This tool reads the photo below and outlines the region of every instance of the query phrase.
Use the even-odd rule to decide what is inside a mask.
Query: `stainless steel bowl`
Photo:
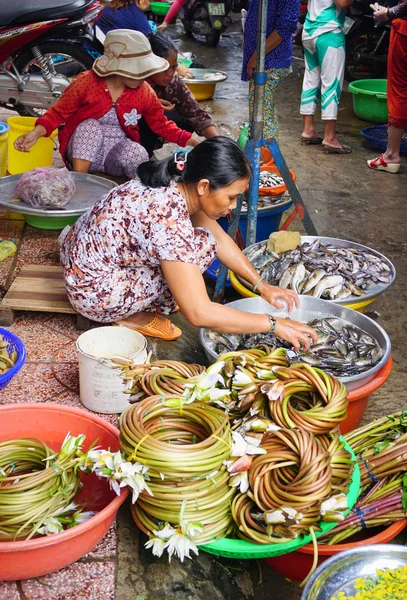
[[[377,372],[387,363],[391,352],[391,343],[389,337],[382,327],[364,314],[328,301],[308,296],[300,296],[301,304],[300,309],[294,309],[290,314],[286,311],[276,309],[260,297],[256,298],[243,299],[229,303],[227,307],[246,312],[260,314],[270,314],[283,318],[288,317],[293,320],[305,322],[326,317],[337,317],[363,330],[375,338],[383,352],[382,359],[372,368],[357,375],[339,378],[350,390],[358,388],[372,380]],[[213,351],[208,342],[207,329],[200,329],[200,341],[210,362],[215,362],[219,356]]]
[[[319,566],[308,581],[302,593],[301,600],[329,600],[340,592],[344,592],[347,596],[355,594],[354,584],[357,578],[375,576],[378,569],[395,569],[407,565],[407,547],[393,544],[384,544],[362,548],[358,548],[342,552],[332,557]]]
[[[219,70],[213,69],[190,68],[189,70],[191,71],[194,77],[192,78],[181,78],[185,83],[194,84],[210,84],[224,82],[227,78],[227,74]],[[222,73],[223,77],[218,79],[204,79],[205,75],[212,74],[216,73]]]
[[[27,204],[15,196],[15,187],[22,174],[3,177],[0,181],[0,205],[10,211],[31,215],[49,217],[69,217],[83,214],[86,210],[92,207],[95,203],[112,189],[118,185],[114,182],[102,177],[91,174],[72,172],[71,174],[75,181],[76,189],[74,194],[63,208],[55,208],[33,207]]]
[[[301,236],[301,243],[310,243],[318,238],[324,244],[331,244],[343,248],[352,248],[363,251],[367,251],[376,256],[388,264],[391,270],[390,281],[387,285],[381,283],[373,284],[369,287],[366,294],[362,296],[351,295],[342,300],[327,300],[328,302],[343,305],[350,305],[362,302],[375,298],[386,291],[394,282],[396,278],[396,270],[392,262],[386,257],[372,248],[353,242],[337,238],[317,236]],[[267,244],[267,239],[247,248],[242,252],[246,253],[255,246],[260,247]],[[252,285],[238,275],[237,277],[248,289],[252,289]]]

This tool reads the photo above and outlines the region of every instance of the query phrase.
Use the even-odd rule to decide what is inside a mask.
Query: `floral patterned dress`
[[[113,190],[99,201],[75,223],[64,240],[61,250],[61,262],[64,269],[65,286],[71,303],[77,312],[92,320],[109,323],[142,311],[151,311],[169,313],[175,309],[176,304],[166,283],[160,265],[161,260],[176,261],[198,265],[202,272],[207,269],[215,257],[216,251],[215,239],[207,229],[193,227],[188,211],[186,202],[173,181],[168,188],[148,188],[135,179]]]

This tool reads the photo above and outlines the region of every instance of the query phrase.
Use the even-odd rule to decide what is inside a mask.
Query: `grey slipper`
[[[322,144],[323,140],[324,139],[320,136],[307,138],[308,137],[301,136],[300,139],[303,144],[308,145],[317,145]]]
[[[341,148],[338,148],[326,145],[327,144],[322,144],[325,153],[330,154],[350,154],[352,151],[351,147],[347,145],[343,144]]]

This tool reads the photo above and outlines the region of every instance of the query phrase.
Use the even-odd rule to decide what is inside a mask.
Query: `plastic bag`
[[[67,204],[75,192],[76,187],[74,179],[70,172],[65,168],[58,168],[48,167],[46,168],[36,168],[23,174],[20,178],[16,186],[15,190],[17,197],[33,207],[43,207],[62,208]]]

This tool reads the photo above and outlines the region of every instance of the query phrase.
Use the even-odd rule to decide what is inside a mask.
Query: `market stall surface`
[[[359,132],[365,124],[353,116],[350,95],[345,92],[340,109],[340,138],[354,147],[350,156],[325,156],[318,147],[302,147],[299,142],[301,123],[298,111],[303,65],[300,52],[297,48],[293,74],[282,86],[278,101],[281,147],[289,166],[295,170],[299,187],[318,231],[322,235],[349,239],[368,245],[385,254],[394,262],[398,275],[396,283],[371,309],[371,314],[386,330],[392,341],[394,366],[390,381],[370,399],[365,420],[407,408],[407,364],[405,358],[407,271],[405,227],[406,220],[407,166],[404,159],[403,172],[396,176],[368,171],[365,161],[377,154],[363,145]],[[258,565],[214,558],[203,553],[196,559],[181,564],[175,559],[170,566],[165,557],[158,560],[143,548],[144,539],[134,526],[128,508],[124,505],[117,521],[103,541],[80,561],[56,573],[33,580],[18,582],[0,582],[0,600],[70,600],[229,599],[237,600],[250,599],[297,600],[301,597],[298,585],[288,581],[261,565],[263,583],[258,584]],[[78,391],[78,366],[75,343],[79,333],[74,316],[21,312],[10,329],[24,341],[28,355],[27,363],[5,390],[0,393],[0,403],[45,402],[80,407]],[[215,100],[203,103],[211,108],[213,117],[226,133],[233,133],[247,116],[247,85],[240,82],[241,35],[234,31],[228,36],[224,36],[216,50],[190,40],[182,41],[182,48],[195,51],[202,63],[228,72],[229,80],[217,88]],[[30,228],[21,219],[0,213],[0,238],[14,238],[18,243],[18,254],[0,263],[0,290],[6,291],[24,264],[58,265],[57,233]],[[157,357],[192,362],[206,362],[198,340],[198,332],[187,324],[179,313],[173,321],[183,329],[183,336],[176,342],[149,342]],[[116,416],[105,416],[110,422],[116,423]]]

